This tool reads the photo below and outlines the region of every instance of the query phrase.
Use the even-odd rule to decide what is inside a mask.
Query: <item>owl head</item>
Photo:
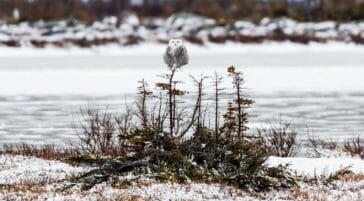
[[[183,45],[183,41],[180,39],[170,39],[168,45],[169,46],[173,48],[178,47]]]

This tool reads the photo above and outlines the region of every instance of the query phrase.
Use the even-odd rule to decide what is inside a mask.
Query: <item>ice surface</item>
[[[136,80],[144,78],[153,83],[157,79],[156,75],[166,71],[162,58],[165,46],[151,43],[138,46],[123,48],[113,45],[89,49],[72,48],[68,50],[51,48],[39,49],[23,48],[19,49],[7,48],[0,48],[0,60],[1,64],[0,71],[0,94],[5,95],[39,95],[62,94],[68,95],[72,94],[101,95],[115,95],[125,93],[133,93],[137,86]],[[181,80],[188,80],[190,74],[196,76],[202,73],[210,74],[215,70],[223,75],[226,75],[226,68],[233,63],[239,70],[243,71],[247,81],[245,86],[253,92],[294,91],[329,92],[353,92],[362,91],[364,68],[362,68],[364,47],[350,44],[332,43],[323,45],[315,44],[308,46],[285,43],[269,43],[261,45],[241,45],[230,43],[232,44],[218,45],[210,44],[204,47],[187,44],[188,51],[191,56],[190,62],[178,75]],[[192,88],[191,84],[186,83],[186,88]],[[127,83],[128,88],[119,88]]]
[[[78,121],[80,108],[92,107],[109,108],[110,112],[122,112],[124,100],[133,101],[138,79],[146,79],[152,88],[160,79],[157,75],[168,72],[161,59],[166,45],[146,43],[139,46],[125,47],[114,45],[97,47],[91,49],[71,48],[67,50],[48,47],[43,49],[0,47],[0,113],[2,142],[60,143],[64,139],[73,139],[77,137],[72,125]],[[364,112],[364,96],[362,92],[364,69],[364,47],[359,45],[338,43],[299,45],[290,43],[267,43],[260,45],[245,45],[230,43],[223,45],[209,44],[203,47],[187,44],[191,62],[177,73],[176,78],[185,81],[179,86],[190,91],[195,88],[190,80],[190,74],[197,77],[202,73],[211,76],[215,70],[225,77],[227,66],[234,64],[242,71],[246,80],[246,94],[254,98],[256,102],[251,110],[251,127],[256,128],[279,116],[293,121],[301,134],[305,134],[307,125],[317,136],[329,139],[340,140],[363,134],[364,130],[362,119]],[[226,77],[223,86],[229,88],[230,80]]]

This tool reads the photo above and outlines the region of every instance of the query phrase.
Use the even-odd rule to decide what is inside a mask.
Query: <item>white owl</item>
[[[186,47],[184,45],[181,39],[170,39],[167,48],[164,55],[164,62],[167,64],[169,68],[178,68],[182,66],[187,64],[189,59]]]

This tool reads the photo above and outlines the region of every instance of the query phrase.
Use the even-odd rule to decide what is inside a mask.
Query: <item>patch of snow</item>
[[[313,25],[313,29],[317,31],[324,31],[331,30],[336,28],[336,22],[330,21],[323,21],[325,22],[320,22]]]
[[[319,31],[315,32],[315,36],[322,38],[333,38],[338,36],[338,34],[335,30],[331,29],[330,29],[323,31]]]
[[[140,21],[138,16],[135,14],[130,13],[130,14],[124,16],[122,22],[124,24],[130,25],[132,26],[136,26],[140,25]]]
[[[294,34],[294,29],[290,27],[285,27],[284,29],[283,27],[283,32],[288,35],[290,35]]]
[[[211,28],[210,34],[215,37],[224,36],[228,35],[227,34],[227,32],[225,28],[223,27],[216,27],[212,29]]]
[[[33,157],[21,156],[4,155],[0,155],[0,185],[13,184],[27,184],[48,183],[58,181],[60,181],[73,175],[76,175],[84,171],[84,169],[79,167],[73,167],[67,164],[57,161],[45,160]]]
[[[260,24],[264,26],[264,25],[268,25],[271,21],[272,20],[268,17],[264,17],[260,22]]]
[[[248,21],[237,21],[234,23],[234,27],[238,29],[251,29],[255,28],[255,26],[252,22]]]
[[[364,174],[364,160],[360,159],[361,158],[341,157],[319,158],[290,157],[285,158],[279,157],[269,157],[267,164],[270,166],[277,166],[281,164],[290,164],[289,168],[294,172],[296,172],[300,175],[310,176],[311,177],[323,175],[327,175],[335,172],[343,168],[348,167],[356,174]]]
[[[360,32],[360,28],[358,24],[354,23],[343,23],[338,26],[338,31],[345,34],[349,34],[358,35]]]
[[[292,28],[296,26],[297,24],[297,22],[295,20],[287,18],[281,18],[281,19],[277,21],[278,26],[282,28]]]
[[[112,25],[114,26],[116,25],[118,21],[117,17],[113,16],[107,16],[109,17],[104,17],[102,21],[104,24]]]
[[[183,30],[185,34],[186,33],[187,33],[198,30],[199,28],[211,26],[215,24],[216,24],[215,20],[205,17],[191,14],[187,13],[179,13],[171,16],[166,20],[165,25],[168,30]]]

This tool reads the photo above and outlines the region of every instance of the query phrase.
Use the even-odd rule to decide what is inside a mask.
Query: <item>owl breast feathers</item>
[[[186,48],[183,44],[181,40],[175,39],[171,39],[173,40],[170,40],[164,55],[164,62],[171,68],[178,68],[182,66],[187,64],[189,59],[188,54]]]

